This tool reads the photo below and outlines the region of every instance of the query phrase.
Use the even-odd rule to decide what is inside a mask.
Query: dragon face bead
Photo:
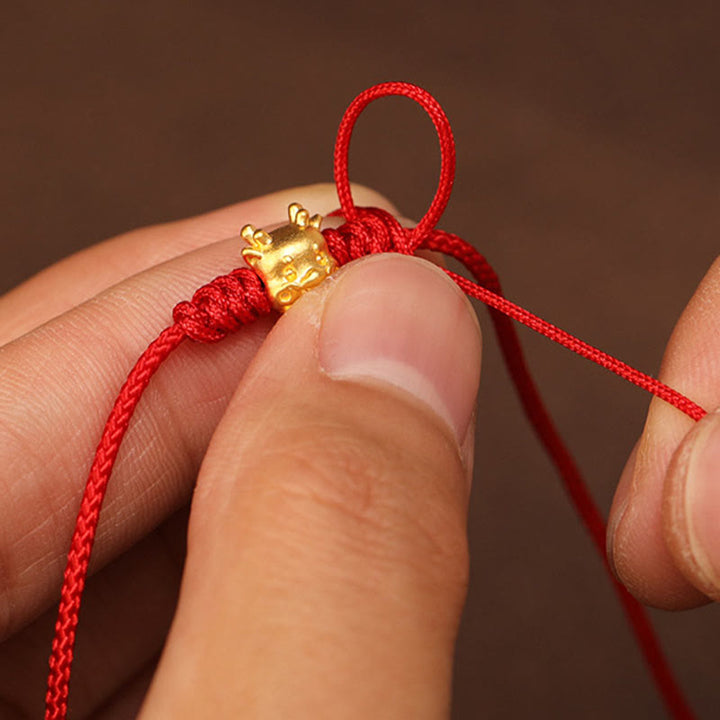
[[[250,247],[243,249],[242,254],[247,263],[254,269],[263,282],[275,309],[284,312],[306,291],[316,286],[337,269],[337,263],[330,254],[324,237],[319,229],[323,218],[319,214],[312,215],[298,203],[292,203],[288,209],[290,223],[268,233],[251,225],[244,226],[240,233]]]

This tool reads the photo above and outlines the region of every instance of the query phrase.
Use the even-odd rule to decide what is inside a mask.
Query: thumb
[[[467,584],[466,520],[475,399],[479,377],[481,349],[477,321],[468,301],[440,269],[418,258],[382,255],[354,262],[301,299],[274,327],[244,378],[213,439],[199,478],[190,521],[188,555],[179,604],[169,639],[141,718],[286,718],[448,717],[453,649]]]
[[[717,516],[720,499],[718,492],[718,446],[720,439],[713,430],[717,425],[717,415],[711,414],[696,424],[673,407],[657,398],[651,403],[645,427],[618,485],[608,525],[608,556],[619,578],[638,599],[647,604],[666,609],[686,609],[706,603],[709,597],[720,601],[720,534]],[[660,379],[706,408],[720,407],[720,259],[708,271],[676,324],[663,358]]]
[[[720,505],[720,414],[714,411],[697,423],[683,440],[674,455],[669,467],[664,496],[663,511],[663,521],[669,548],[680,570],[693,586],[715,601],[720,601],[720,528],[718,524],[718,509]]]

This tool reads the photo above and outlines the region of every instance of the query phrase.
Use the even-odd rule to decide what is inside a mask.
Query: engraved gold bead
[[[320,227],[323,218],[319,214],[312,215],[298,203],[291,203],[288,208],[289,223],[269,233],[249,225],[242,227],[241,234],[249,246],[241,251],[247,263],[255,270],[263,282],[273,305],[278,311],[285,312],[306,291],[318,285],[338,268],[337,263],[330,253]]]

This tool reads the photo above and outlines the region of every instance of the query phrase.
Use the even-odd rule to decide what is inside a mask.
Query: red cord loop
[[[239,268],[229,274],[218,277],[195,292],[191,301],[182,301],[173,310],[173,321],[181,327],[185,335],[195,341],[209,343],[219,341],[242,326],[250,323],[271,311],[270,300],[261,281],[255,272],[247,268]]]
[[[360,114],[374,100],[389,96],[398,96],[407,97],[420,104],[429,116],[437,131],[441,154],[441,166],[438,188],[428,210],[417,226],[408,232],[408,240],[413,252],[438,223],[447,205],[453,187],[456,163],[455,143],[450,123],[443,109],[435,98],[420,87],[405,82],[387,82],[370,88],[358,95],[345,112],[340,124],[336,141],[334,155],[334,176],[342,212],[349,222],[355,221],[359,214],[352,197],[348,172],[349,160],[349,146],[354,126]]]
[[[559,472],[564,486],[605,563],[605,523],[582,479],[575,462],[562,441],[530,375],[512,320],[519,322],[669,402],[697,421],[706,413],[701,407],[671,388],[565,332],[504,298],[495,271],[473,247],[454,234],[434,229],[448,201],[454,179],[455,147],[448,119],[435,99],[422,89],[406,83],[386,83],[366,90],[351,104],[340,125],[335,151],[335,177],[342,210],[347,222],[339,228],[323,230],[330,251],[340,265],[369,254],[391,252],[411,254],[420,247],[443,252],[459,261],[475,276],[476,284],[450,271],[446,271],[464,292],[489,306],[507,365],[528,417]],[[123,437],[142,394],[160,365],[187,337],[200,342],[214,342],[271,311],[270,301],[260,278],[246,267],[217,278],[197,291],[191,301],[179,303],[172,312],[175,324],[162,332],[139,359],[122,388],[105,426],[83,495],[67,563],[51,657],[46,700],[46,720],[66,720],[69,683],[81,600],[103,499]],[[442,159],[439,186],[429,209],[416,228],[404,229],[390,213],[374,208],[357,208],[352,199],[348,175],[348,148],[353,126],[362,110],[373,100],[390,95],[407,96],[420,104],[431,117],[439,136]],[[612,580],[670,715],[677,720],[689,720],[694,716],[674,678],[642,607],[620,584]]]

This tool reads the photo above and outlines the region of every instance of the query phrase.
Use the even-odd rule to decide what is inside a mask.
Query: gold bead
[[[328,250],[325,239],[320,230],[321,215],[312,215],[298,203],[293,203],[287,208],[290,223],[268,233],[246,224],[240,233],[250,247],[242,250],[243,258],[257,273],[263,282],[273,305],[277,310],[284,312],[306,291],[316,286],[337,269],[337,263]]]

